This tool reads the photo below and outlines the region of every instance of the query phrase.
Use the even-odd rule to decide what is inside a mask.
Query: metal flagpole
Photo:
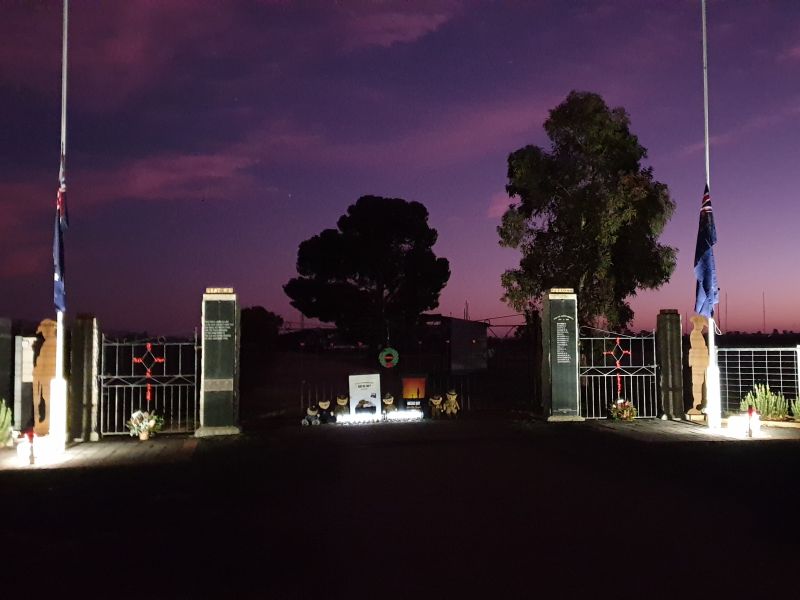
[[[49,434],[51,447],[54,452],[63,452],[66,445],[66,404],[67,396],[64,375],[64,311],[57,309],[56,348],[56,355],[55,376],[51,382],[50,389],[50,421]],[[66,156],[66,118],[67,96],[67,63],[68,5],[68,0],[64,0],[63,7],[62,58],[62,90],[61,127],[60,186],[63,182]]]
[[[715,339],[716,327],[712,308],[712,315],[708,320],[708,338],[709,362],[706,373],[706,389],[707,393],[706,414],[708,426],[712,428],[720,428],[721,421],[720,381]],[[704,132],[706,183],[710,191],[710,158],[709,125],[708,80],[707,49],[706,0],[701,0],[702,16],[703,73],[704,97]]]
[[[702,37],[703,59],[703,73],[704,95],[704,132],[705,154],[705,161],[706,183],[710,187],[710,160],[709,137],[709,120],[708,83],[707,52],[707,37],[706,14],[706,0],[701,0],[702,10]]]

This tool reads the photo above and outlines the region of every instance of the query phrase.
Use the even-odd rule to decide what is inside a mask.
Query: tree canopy
[[[579,318],[582,324],[590,325],[602,320],[610,327],[625,327],[635,315],[627,302],[640,289],[658,288],[668,280],[675,267],[676,249],[658,243],[658,239],[675,209],[666,185],[654,180],[652,167],[643,167],[641,163],[648,153],[629,128],[629,117],[623,108],[610,109],[598,94],[572,91],[561,104],[551,111],[544,127],[551,143],[548,150],[530,144],[509,154],[506,192],[518,202],[509,206],[498,229],[501,246],[520,249],[522,256],[518,268],[508,270],[500,277],[505,291],[504,300],[519,311],[538,310],[544,293],[552,287],[573,287],[578,295]]]
[[[241,309],[241,346],[251,350],[264,351],[274,350],[276,345],[279,333],[284,321],[282,317],[260,306]]]
[[[245,395],[254,388],[267,383],[268,377],[267,365],[271,362],[272,354],[277,348],[279,333],[284,321],[280,316],[260,306],[255,306],[242,309],[241,316],[240,384]]]
[[[449,262],[444,258],[437,258],[432,249],[437,239],[437,231],[428,226],[428,211],[421,203],[397,198],[362,196],[339,218],[336,229],[327,229],[300,244],[297,262],[298,277],[292,279],[283,287],[292,305],[308,317],[334,323],[343,332],[366,343],[377,344],[385,340],[388,330],[393,338],[414,324],[422,312],[437,307],[440,293],[450,277]]]

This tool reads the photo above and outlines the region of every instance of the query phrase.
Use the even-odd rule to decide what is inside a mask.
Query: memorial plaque
[[[201,436],[239,433],[238,420],[238,374],[239,352],[239,311],[236,296],[230,288],[209,288],[203,296],[202,321],[202,347],[201,404],[201,426],[196,435]]]
[[[577,306],[577,297],[571,290],[561,289],[552,289],[545,298],[542,323],[543,331],[543,400],[546,417],[551,420],[573,420],[580,419],[580,407]]]

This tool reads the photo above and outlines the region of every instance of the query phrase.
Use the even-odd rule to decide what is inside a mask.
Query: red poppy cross
[[[146,352],[140,357],[133,357],[133,363],[138,364],[142,364],[146,370],[145,376],[147,381],[146,388],[146,400],[149,404],[151,400],[151,384],[149,380],[152,376],[152,367],[156,364],[161,364],[165,362],[165,357],[156,357],[152,352],[152,345],[149,341],[146,345]]]
[[[631,356],[631,351],[622,349],[620,342],[621,338],[617,337],[615,341],[615,347],[610,351],[603,352],[603,355],[610,355],[615,361],[615,365],[618,371],[617,374],[617,390],[618,394],[617,398],[620,399],[621,397],[622,384],[621,375],[619,371],[621,368],[621,359],[625,356]],[[616,353],[619,348],[620,354]]]

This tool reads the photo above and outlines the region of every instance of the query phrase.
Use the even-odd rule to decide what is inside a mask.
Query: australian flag
[[[57,194],[57,201],[54,228],[53,253],[54,267],[54,304],[57,311],[66,312],[66,296],[64,279],[65,271],[64,254],[63,235],[68,226],[68,217],[66,203],[65,158],[62,152],[59,173],[59,186]]]
[[[697,281],[696,288],[696,301],[695,312],[708,318],[714,316],[714,306],[718,303],[719,291],[713,253],[713,246],[717,240],[709,189],[706,184],[701,206],[699,224],[694,262],[694,270]]]

